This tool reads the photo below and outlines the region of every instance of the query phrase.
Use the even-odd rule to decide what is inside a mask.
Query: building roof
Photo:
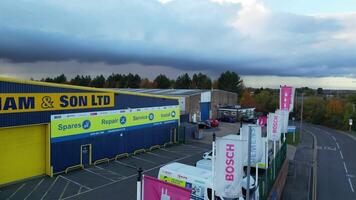
[[[6,77],[1,77],[0,75],[0,81],[5,82],[10,82],[22,84],[37,85],[50,87],[65,88],[84,90],[96,92],[111,92],[119,94],[124,94],[141,96],[145,96],[157,98],[174,99],[178,99],[175,97],[171,97],[173,96],[158,94],[150,93],[134,92],[136,91],[122,90],[114,89],[100,88],[88,87],[80,86],[65,84],[52,83],[39,81],[25,80],[12,78]]]
[[[189,96],[202,93],[205,92],[211,91],[212,90],[194,89],[142,89],[124,88],[112,88],[110,89],[118,91],[135,92],[147,94],[161,95],[168,96],[172,96],[176,97],[183,96]]]

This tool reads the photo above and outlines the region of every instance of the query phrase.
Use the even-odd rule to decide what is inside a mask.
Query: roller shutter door
[[[40,175],[45,174],[46,158],[46,125],[38,125],[36,126],[22,127],[14,128],[10,128],[0,129],[0,185],[11,182]]]

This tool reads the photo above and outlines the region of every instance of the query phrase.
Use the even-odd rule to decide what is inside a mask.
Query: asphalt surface
[[[112,200],[132,200],[136,199],[136,191],[137,169],[141,166],[144,170],[143,174],[157,177],[160,167],[171,162],[178,162],[193,165],[202,158],[203,153],[211,149],[211,145],[192,141],[187,143],[159,149],[117,160],[95,166],[91,166],[82,170],[73,171],[67,174],[61,174],[52,178],[47,176],[36,178],[26,181],[21,182],[0,188],[0,200],[28,199],[54,200],[65,199],[78,199],[95,200],[99,199]]]
[[[356,200],[356,195],[355,191],[356,185],[356,181],[354,176],[356,175],[356,140],[351,136],[329,128],[308,124],[303,124],[305,133],[312,133],[316,136],[317,142],[317,199],[324,200],[333,200],[337,199],[350,200]]]

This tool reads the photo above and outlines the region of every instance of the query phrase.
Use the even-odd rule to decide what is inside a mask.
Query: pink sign
[[[267,116],[261,116],[258,118],[258,122],[259,126],[264,127],[267,123]]]
[[[144,176],[143,179],[143,200],[190,200],[191,190],[171,184],[149,176]]]
[[[280,89],[280,109],[283,110],[287,110],[289,111],[292,105],[292,96],[293,91],[292,87],[286,86],[282,86]]]

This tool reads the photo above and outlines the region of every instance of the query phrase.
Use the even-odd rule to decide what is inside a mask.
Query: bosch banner
[[[267,116],[260,116],[259,118],[258,116],[258,121],[257,121],[259,126],[262,127],[264,127],[267,123]]]
[[[288,86],[282,86],[280,89],[280,108],[281,110],[285,110],[292,111],[293,110],[294,98],[294,89],[292,87]]]
[[[281,121],[279,115],[275,113],[269,113],[267,121],[267,135],[269,140],[275,141],[279,141],[281,136]]]
[[[237,198],[242,196],[241,189],[241,183],[243,176],[243,164],[245,161],[247,155],[246,151],[247,147],[247,141],[245,140],[232,139],[222,138],[217,138],[216,143],[216,158],[214,169],[214,182],[216,194],[221,197],[228,198]]]
[[[144,175],[143,178],[143,200],[190,200],[191,190],[186,188],[177,186],[173,184],[148,176]]]
[[[250,127],[251,129],[251,164],[254,166],[258,163],[262,161],[263,151],[262,136],[261,132],[261,128],[259,125],[249,124],[243,124],[242,128],[241,129],[240,134],[243,140],[248,140],[250,132]],[[247,165],[247,163],[248,159],[246,157],[246,160],[244,164]]]
[[[0,93],[0,114],[7,113],[30,112],[55,111],[53,110],[83,109],[114,107],[114,93]]]
[[[69,114],[57,115],[51,115],[51,134],[52,142],[61,141],[74,138],[72,137],[86,137],[115,132],[116,131],[120,131],[149,126],[153,126],[165,123],[177,123],[179,119],[179,106],[166,106],[162,107],[154,107],[134,109],[117,110],[109,111],[93,112]]]

